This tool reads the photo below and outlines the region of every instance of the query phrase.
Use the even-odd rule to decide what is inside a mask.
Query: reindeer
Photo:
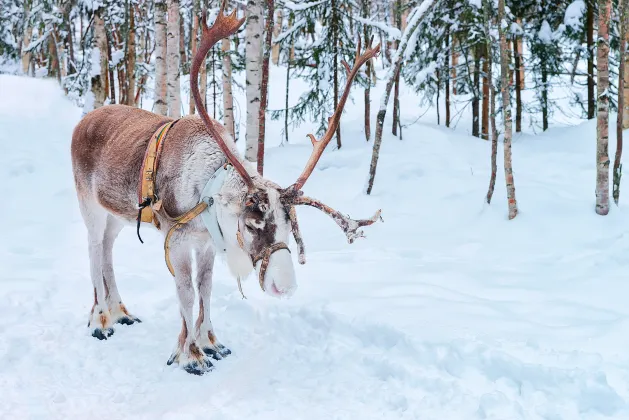
[[[380,210],[371,219],[353,220],[315,199],[303,195],[302,189],[337,128],[353,81],[360,67],[379,52],[379,45],[360,54],[360,40],[353,69],[343,61],[348,76],[345,90],[322,138],[318,140],[310,134],[313,151],[302,173],[293,185],[284,188],[258,175],[253,166],[239,158],[233,141],[223,126],[208,116],[198,89],[198,73],[207,53],[218,41],[235,33],[245,20],[236,18],[236,12],[224,16],[224,3],[213,25],[208,27],[204,17],[202,37],[191,67],[191,89],[200,117],[191,115],[179,119],[168,131],[159,160],[159,170],[154,178],[160,201],[151,204],[159,229],[166,234],[165,246],[167,263],[174,276],[182,321],[182,326],[175,349],[167,364],[177,364],[189,373],[200,375],[213,369],[212,359],[219,360],[232,352],[216,338],[210,318],[210,301],[214,260],[217,253],[224,253],[231,273],[239,280],[256,270],[262,290],[273,297],[290,297],[296,288],[294,268],[287,242],[292,231],[299,253],[299,263],[305,264],[305,252],[296,217],[295,205],[314,206],[329,215],[341,227],[350,243],[363,235],[360,228],[374,223],[379,217]],[[112,246],[123,226],[139,221],[137,199],[138,183],[148,141],[156,130],[173,119],[128,106],[111,105],[96,109],[85,115],[73,132],[71,151],[74,178],[81,213],[87,228],[91,278],[94,290],[94,301],[88,324],[93,336],[101,340],[110,338],[115,323],[130,324],[141,321],[127,310],[117,289],[112,260]],[[192,276],[192,253],[195,257],[199,312],[195,323],[192,316],[195,294]],[[190,212],[204,202],[201,212]],[[215,225],[214,229],[208,228],[207,218]],[[171,216],[186,213],[185,219]],[[216,178],[217,172],[222,174],[220,183]]]

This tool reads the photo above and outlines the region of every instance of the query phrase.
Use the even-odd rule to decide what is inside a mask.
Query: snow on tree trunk
[[[266,112],[268,101],[269,62],[271,53],[272,44],[272,38],[274,11],[274,0],[266,0],[267,14],[265,26],[265,41],[263,47],[262,76],[260,97],[259,120],[258,151],[257,149],[257,169],[259,174],[263,176],[264,163],[266,116]]]
[[[617,143],[613,171],[613,198],[616,205],[618,205],[619,199],[621,175],[621,161],[623,142],[623,125],[625,117],[625,111],[626,105],[625,98],[626,90],[625,79],[626,75],[627,35],[628,30],[627,25],[627,0],[619,0],[620,26],[620,45],[619,49],[620,53],[618,92],[617,134]]]
[[[179,0],[168,0],[167,38],[167,75],[168,97],[168,115],[173,118],[179,118],[181,114],[180,79],[180,53],[179,49],[180,25]]]
[[[235,130],[235,124],[233,106],[232,81],[232,69],[231,58],[229,54],[231,44],[229,38],[222,39],[223,65],[222,80],[223,94],[224,124],[232,138],[236,141]]]
[[[91,76],[91,85],[93,98],[92,109],[98,108],[104,105],[107,97],[108,85],[108,81],[107,38],[103,16],[105,10],[101,8],[95,12],[93,19],[94,31],[94,48],[92,49]]]
[[[167,8],[165,0],[155,0],[155,7],[155,75],[154,112],[163,115],[168,115],[167,90],[167,72],[166,57],[167,53],[166,30],[167,23],[166,20],[166,12]]]
[[[512,124],[511,107],[509,85],[508,81],[509,77],[509,71],[510,57],[507,38],[508,25],[505,19],[505,0],[499,0],[499,8],[497,21],[499,25],[500,46],[501,68],[501,87],[504,121],[504,165],[508,204],[509,213],[507,218],[512,219],[516,217],[518,212],[515,191],[511,152],[512,128]]]
[[[126,63],[127,85],[126,99],[127,105],[136,106],[135,99],[135,74],[136,52],[136,46],[135,39],[136,33],[135,26],[134,7],[132,3],[129,4],[129,25],[127,37],[127,50]]]
[[[392,64],[385,77],[387,81],[380,103],[377,119],[376,131],[366,191],[368,195],[371,193],[375,179],[377,165],[382,138],[384,122],[386,115],[386,111],[395,77],[401,66],[405,56],[406,49],[413,35],[419,26],[423,17],[435,0],[423,0],[423,2],[413,10],[409,16],[409,20],[406,29],[401,37],[399,45],[395,53],[392,58]]]
[[[587,72],[588,76],[587,83],[587,96],[588,100],[587,113],[587,119],[594,119],[596,101],[594,97],[594,40],[593,36],[594,30],[594,4],[595,0],[586,0],[587,7],[586,16],[587,49],[588,56],[587,65]]]
[[[246,70],[246,101],[247,105],[246,116],[246,131],[245,135],[246,147],[245,158],[253,163],[257,158],[259,130],[260,95],[262,60],[262,40],[263,28],[262,24],[263,16],[263,0],[248,0],[246,11],[246,58],[245,62]]]
[[[596,186],[596,213],[600,215],[607,215],[609,211],[609,166],[610,162],[608,154],[609,92],[609,65],[608,61],[609,49],[609,26],[611,11],[611,0],[599,0],[599,11],[597,53],[597,151],[596,167],[597,169]]]

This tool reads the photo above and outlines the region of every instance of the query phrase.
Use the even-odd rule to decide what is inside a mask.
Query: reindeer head
[[[235,33],[246,19],[236,19],[236,11],[228,16],[223,15],[224,1],[212,27],[207,26],[205,12],[203,18],[202,35],[198,50],[195,54],[190,73],[191,89],[199,114],[209,132],[242,179],[247,190],[232,197],[223,197],[221,204],[226,208],[232,207],[227,212],[231,217],[231,223],[236,231],[237,247],[228,243],[228,260],[233,273],[243,277],[253,269],[257,271],[261,288],[266,292],[276,297],[289,296],[296,288],[294,269],[287,242],[291,231],[299,251],[298,263],[305,264],[305,251],[296,216],[295,205],[309,205],[326,213],[341,227],[350,243],[363,235],[360,228],[372,224],[380,218],[380,210],[371,219],[353,220],[315,199],[304,196],[301,189],[313,171],[324,150],[332,138],[339,124],[343,109],[349,95],[351,85],[361,66],[379,53],[380,45],[373,48],[368,47],[361,55],[361,43],[359,38],[353,70],[344,60],[343,64],[347,72],[347,82],[337,107],[329,122],[329,127],[320,140],[309,134],[314,148],[304,170],[293,185],[285,188],[258,176],[252,177],[234,152],[235,148],[233,144],[228,145],[221,135],[223,131],[216,121],[210,119],[203,105],[198,87],[198,73],[208,51],[220,40]]]

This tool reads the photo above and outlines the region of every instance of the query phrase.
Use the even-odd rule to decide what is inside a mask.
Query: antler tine
[[[359,54],[361,46],[361,42],[359,37],[357,54],[353,69],[350,70],[349,66],[346,62],[342,62],[348,72],[346,85],[336,109],[329,121],[328,128],[319,141],[311,134],[308,135],[313,145],[313,150],[309,159],[302,173],[298,178],[296,182],[285,190],[297,191],[301,189],[313,171],[324,150],[331,140],[339,124],[342,112],[350,92],[351,85],[357,74],[360,67],[370,59],[378,55],[380,48],[380,43],[374,48],[367,48],[363,54]]]
[[[294,199],[293,204],[296,205],[306,205],[314,207],[322,211],[331,217],[344,232],[350,244],[356,239],[364,236],[363,231],[358,228],[371,225],[377,221],[382,219],[380,209],[369,219],[360,219],[356,220],[342,214],[336,210],[317,200],[306,196],[299,196]]]
[[[226,6],[226,0],[223,0],[218,14],[215,21],[210,28],[207,25],[207,18],[205,12],[202,18],[202,34],[201,39],[193,60],[190,72],[190,84],[193,97],[200,116],[206,127],[209,133],[214,139],[224,154],[240,175],[250,191],[254,190],[253,181],[241,162],[221,135],[214,122],[209,117],[201,99],[201,95],[198,86],[198,75],[200,67],[210,49],[220,40],[236,33],[245,21],[245,18],[237,19],[236,10],[228,15],[224,15],[224,10]]]

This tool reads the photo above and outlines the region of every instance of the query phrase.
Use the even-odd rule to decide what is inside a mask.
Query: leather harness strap
[[[165,239],[164,247],[165,253],[165,260],[168,268],[170,272],[173,277],[175,276],[174,268],[172,266],[169,255],[170,247],[170,239],[173,233],[195,218],[200,214],[207,209],[208,205],[205,201],[201,201],[193,208],[187,212],[182,215],[178,217],[174,220],[176,222],[169,230],[167,235]]]
[[[178,121],[174,120],[161,125],[152,136],[147,147],[144,158],[140,174],[140,180],[138,188],[138,206],[137,231],[140,241],[143,242],[139,234],[140,222],[153,223],[158,230],[160,227],[159,221],[155,218],[153,208],[155,206],[157,211],[161,204],[157,196],[155,185],[156,176],[159,160],[166,135],[171,127]]]

